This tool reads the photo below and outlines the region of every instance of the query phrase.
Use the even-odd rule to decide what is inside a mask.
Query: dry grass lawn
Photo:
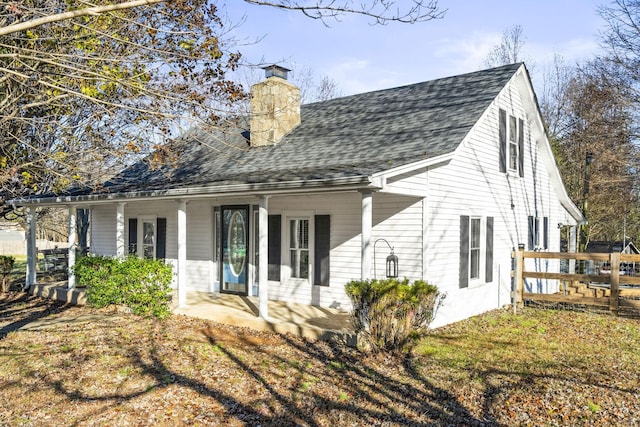
[[[640,426],[640,320],[585,313],[528,309],[517,317],[507,311],[496,311],[437,330],[416,342],[407,354],[363,356],[350,349],[269,333],[259,332],[176,315],[163,322],[112,311],[68,306],[14,292],[0,297],[0,426],[132,426],[159,425],[304,426],[417,425],[478,426],[547,425]]]

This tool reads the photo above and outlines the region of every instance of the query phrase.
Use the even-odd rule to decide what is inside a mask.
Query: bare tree
[[[524,61],[522,54],[522,49],[525,43],[525,39],[523,33],[522,25],[516,25],[505,30],[504,31],[500,43],[494,46],[485,60],[485,66],[489,67],[493,67],[515,63]]]
[[[442,18],[447,10],[440,10],[437,0],[418,0],[404,1],[382,0],[370,0],[366,2],[361,2],[350,0],[309,1],[285,0],[243,0],[248,3],[263,6],[274,7],[286,10],[298,11],[310,18],[320,20],[327,25],[333,21],[337,21],[345,14],[355,14],[364,16],[371,19],[376,24],[386,24],[390,22],[413,23]]]
[[[100,5],[88,0],[0,1],[0,169],[0,204],[7,199],[60,191],[101,181],[110,170],[131,158],[153,152],[152,161],[169,161],[177,155],[172,140],[190,126],[215,127],[235,110],[233,106],[246,97],[246,90],[227,76],[242,64],[233,37],[234,25],[220,15],[215,3],[204,0],[123,0]],[[298,12],[327,24],[345,14],[359,14],[379,24],[394,22],[410,23],[440,18],[444,15],[435,0],[410,2],[379,0],[363,3],[351,1],[244,0],[246,3]],[[335,83],[325,78],[317,96],[325,100],[336,91]]]
[[[569,87],[578,70],[577,67],[568,65],[561,56],[555,53],[553,61],[550,65],[543,70],[542,86],[542,90],[538,92],[541,112],[546,124],[549,135],[553,140],[559,139],[569,131],[569,123],[567,123],[569,100]]]
[[[606,240],[622,239],[624,219],[638,218],[638,172],[640,168],[640,150],[634,143],[633,135],[634,131],[633,112],[627,89],[630,82],[614,72],[600,61],[592,61],[581,67],[570,80],[566,88],[566,105],[562,112],[563,131],[556,138],[556,157],[570,195],[585,211],[589,223],[587,239]],[[627,231],[635,237],[640,237],[640,230],[635,224]],[[586,161],[588,153],[593,160],[589,167]],[[590,170],[590,180],[585,179],[587,166]]]
[[[599,13],[606,23],[606,27],[602,35],[603,45],[606,50],[606,54],[603,59],[614,64],[627,74],[629,78],[633,80],[637,86],[640,82],[640,2],[636,0],[615,0],[608,6],[602,6],[598,9]],[[636,101],[637,103],[640,99],[636,93]]]

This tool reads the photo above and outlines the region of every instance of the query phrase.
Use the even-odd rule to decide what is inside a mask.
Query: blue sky
[[[530,60],[528,65],[535,81],[556,54],[562,55],[569,64],[590,57],[599,51],[599,34],[604,27],[596,8],[605,1],[583,0],[513,0],[509,1],[487,0],[439,0],[440,7],[447,10],[444,19],[413,24],[370,25],[367,20],[354,16],[345,16],[329,28],[298,13],[247,4],[243,1],[233,0],[227,3],[227,12],[233,21],[246,20],[234,33],[235,38],[249,42],[261,37],[260,42],[239,47],[248,62],[276,63],[292,69],[310,69],[318,76],[326,75],[335,81],[344,95],[398,86],[483,69],[487,53],[500,41],[503,31],[518,24],[522,26],[525,39],[523,56]]]

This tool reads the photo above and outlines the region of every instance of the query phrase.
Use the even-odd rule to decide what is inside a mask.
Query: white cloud
[[[447,38],[438,40],[436,43],[435,57],[446,60],[449,64],[450,74],[464,73],[484,68],[484,63],[489,53],[495,45],[499,43],[502,36],[501,33],[472,32],[468,37],[456,39]]]

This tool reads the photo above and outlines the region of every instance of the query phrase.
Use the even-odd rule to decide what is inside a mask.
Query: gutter
[[[203,198],[215,196],[234,196],[292,194],[306,193],[311,190],[315,192],[348,191],[354,191],[366,189],[371,190],[379,190],[380,186],[374,185],[370,176],[351,177],[319,180],[293,181],[270,183],[244,184],[230,184],[232,185],[191,187],[162,190],[135,191],[118,193],[104,193],[75,196],[55,196],[13,199],[6,202],[7,204],[14,206],[69,204],[85,204],[120,201],[137,201],[152,198],[158,200],[182,198]]]

